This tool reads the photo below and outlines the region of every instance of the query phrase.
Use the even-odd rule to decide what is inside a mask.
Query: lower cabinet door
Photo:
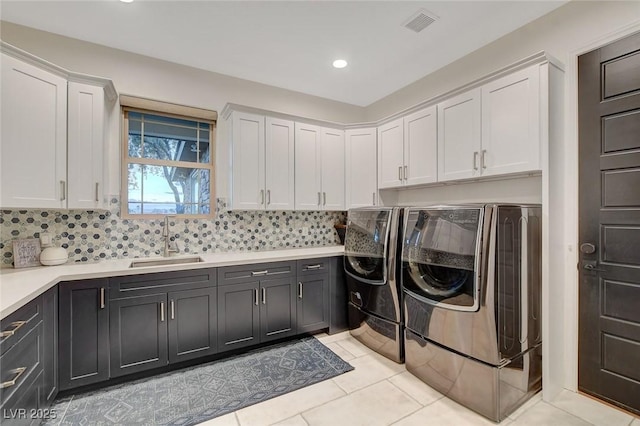
[[[47,291],[43,296],[43,343],[44,349],[43,366],[44,396],[48,407],[53,402],[58,392],[58,287],[56,286]]]
[[[110,344],[111,376],[116,377],[167,365],[168,361],[167,332],[167,298],[166,294],[135,297],[111,301],[110,314]]]
[[[108,279],[96,279],[68,282],[64,282],[59,285],[59,390],[64,390],[108,380],[109,376],[109,312]]]
[[[168,324],[169,362],[172,363],[213,354],[217,348],[217,316],[216,287],[209,287],[200,289],[179,291],[168,293]]]
[[[296,323],[296,298],[295,277],[281,279],[263,280],[260,283],[260,334],[261,342],[273,340],[297,334]]]
[[[297,284],[297,329],[298,333],[310,332],[320,330],[329,326],[329,280],[327,274],[314,275],[307,276],[299,280]]]
[[[218,287],[218,348],[220,352],[253,345],[260,343],[260,333],[259,281],[251,281],[244,283],[236,283]]]

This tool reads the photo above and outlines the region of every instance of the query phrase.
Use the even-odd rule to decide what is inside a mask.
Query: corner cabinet
[[[378,139],[379,145],[378,160],[379,178],[378,183],[380,188],[392,188],[433,183],[437,181],[437,123],[436,119],[437,111],[435,106],[431,106],[386,124],[378,128]]]
[[[2,42],[1,107],[3,112],[2,143],[0,150],[1,181],[0,188],[0,208],[72,208],[88,209],[104,207],[103,184],[104,140],[106,136],[105,122],[107,114],[106,101],[114,101],[117,95],[110,80],[76,74],[60,68]],[[25,171],[30,172],[26,178]]]
[[[345,186],[344,131],[301,123],[295,123],[295,210],[320,210],[341,211],[345,209]]]
[[[362,129],[350,129],[345,131],[345,191],[346,209],[378,205],[377,176],[377,137],[375,128],[364,128]]]
[[[232,155],[231,204],[232,209],[255,210],[293,210],[294,206],[294,125],[292,121],[285,120],[237,111],[231,114],[231,151]]]

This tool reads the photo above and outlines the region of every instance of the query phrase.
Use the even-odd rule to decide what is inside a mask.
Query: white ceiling
[[[128,5],[117,0],[99,1],[16,1],[2,0],[0,14],[3,20],[99,44],[245,79],[362,106],[366,106],[566,3],[566,1],[301,1],[287,2],[265,1],[136,1]],[[402,26],[421,7],[439,17],[437,21],[418,34]],[[335,58],[347,59],[349,66],[341,71],[330,66]]]

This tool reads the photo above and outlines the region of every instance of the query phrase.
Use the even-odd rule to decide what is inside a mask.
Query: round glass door
[[[345,269],[348,274],[364,282],[382,284],[386,282],[386,269],[385,258],[388,239],[388,229],[392,210],[363,209],[349,211],[349,219],[345,239]]]

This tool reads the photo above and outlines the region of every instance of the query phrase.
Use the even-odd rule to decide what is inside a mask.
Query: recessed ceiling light
[[[126,3],[131,3],[135,0],[120,0],[121,2]]]
[[[333,62],[333,67],[338,68],[345,68],[348,64],[346,60],[340,59],[338,59]]]

